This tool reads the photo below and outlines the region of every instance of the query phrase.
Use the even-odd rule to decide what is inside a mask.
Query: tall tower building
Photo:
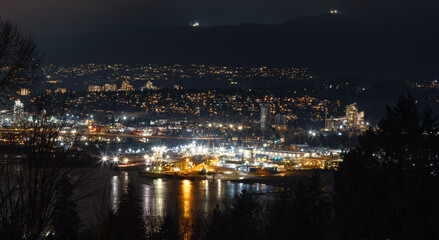
[[[10,124],[10,118],[8,118],[8,111],[6,110],[0,110],[0,127],[6,126]]]
[[[280,125],[278,126],[285,125],[287,124],[287,120],[286,116],[279,113],[275,115],[275,125]]]
[[[22,96],[28,96],[30,93],[29,89],[25,88],[21,88],[19,94]]]
[[[20,123],[23,120],[24,116],[24,107],[23,103],[19,100],[15,101],[13,114],[14,119],[14,123],[16,124]]]
[[[274,124],[277,129],[286,130],[287,128],[287,118],[286,116],[279,113],[277,113],[274,118]]]
[[[346,117],[347,125],[348,129],[356,129],[358,126],[358,114],[359,116],[358,109],[356,103],[352,103],[354,104],[347,105],[346,108]]]
[[[270,124],[270,106],[271,105],[265,104],[261,106],[260,117],[260,127],[264,129],[265,128]]]
[[[122,83],[121,87],[121,91],[130,91],[134,90],[133,86],[130,84],[128,80],[124,80]]]
[[[146,83],[145,89],[152,90],[157,90],[157,86],[156,88],[150,80]]]

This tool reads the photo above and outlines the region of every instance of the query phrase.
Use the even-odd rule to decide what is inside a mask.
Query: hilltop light
[[[191,23],[190,21],[190,26],[195,27],[199,27],[200,25],[200,23],[196,21],[192,21]]]

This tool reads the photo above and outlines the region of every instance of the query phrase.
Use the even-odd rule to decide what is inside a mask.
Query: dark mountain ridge
[[[193,63],[222,65],[287,66],[308,67],[323,78],[341,78],[360,77],[380,79],[393,78],[431,74],[437,74],[439,63],[439,47],[437,43],[439,22],[436,16],[413,19],[403,17],[399,20],[391,19],[387,21],[376,20],[369,16],[345,14],[328,14],[304,17],[278,25],[260,24],[245,24],[226,26],[202,27],[195,28],[187,26],[161,27],[142,29],[127,28],[93,32],[86,36],[59,36],[42,44],[43,51],[46,52],[47,62],[66,63],[123,63],[188,64]],[[64,46],[56,51],[49,46],[52,40]],[[73,42],[74,44],[64,45],[63,42]]]

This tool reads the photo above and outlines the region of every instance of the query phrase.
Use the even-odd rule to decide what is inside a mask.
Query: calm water
[[[111,208],[116,211],[122,194],[127,188],[130,181],[136,186],[137,194],[140,196],[143,209],[148,215],[159,216],[164,216],[167,211],[173,211],[178,210],[181,216],[188,217],[194,213],[210,213],[215,207],[217,203],[221,204],[223,201],[231,198],[245,188],[254,190],[252,191],[262,194],[277,191],[277,187],[263,184],[251,184],[235,183],[227,181],[215,180],[191,180],[169,179],[151,179],[139,177],[136,171],[128,172],[115,172],[110,176],[111,180]]]
[[[182,215],[187,217],[192,213],[211,213],[218,202],[220,205],[223,201],[231,198],[245,188],[250,189],[257,193],[261,194],[278,191],[277,187],[261,184],[254,184],[250,185],[246,184],[215,180],[191,180],[169,179],[151,179],[138,176],[137,171],[119,172],[107,172],[103,168],[99,174],[110,174],[109,179],[106,177],[110,183],[111,191],[110,197],[112,209],[116,211],[118,204],[123,193],[127,188],[129,181],[136,187],[137,194],[141,197],[142,207],[147,214],[155,216],[164,216],[169,211],[179,210]],[[194,142],[198,145],[207,145],[209,141],[199,140],[159,139],[149,139],[148,143],[144,143],[134,142],[121,145],[107,147],[105,151],[117,151],[118,148],[149,149],[153,146],[175,146]],[[216,144],[220,145],[217,140]]]

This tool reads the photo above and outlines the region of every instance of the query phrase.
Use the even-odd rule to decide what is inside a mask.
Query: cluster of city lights
[[[117,156],[113,156],[111,160],[113,163],[117,163],[119,162],[119,158]],[[104,156],[101,158],[103,162],[108,162],[110,160],[108,156]],[[124,162],[126,160],[127,163],[128,161],[128,159],[126,158],[124,158]]]

